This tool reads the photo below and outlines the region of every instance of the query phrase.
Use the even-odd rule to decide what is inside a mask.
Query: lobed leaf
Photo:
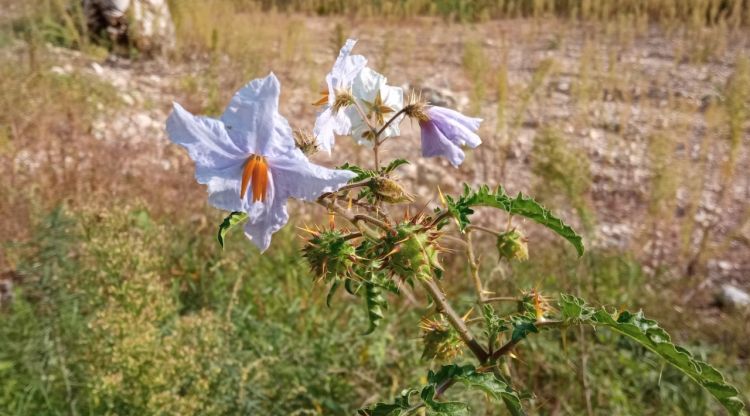
[[[217,238],[219,243],[223,250],[226,235],[229,231],[237,225],[244,221],[248,218],[248,214],[244,212],[232,212],[226,217],[220,225]]]
[[[656,321],[645,318],[642,312],[634,313],[624,311],[614,315],[601,308],[597,309],[589,306],[581,299],[574,296],[562,294],[560,302],[560,309],[564,321],[572,323],[589,324],[596,326],[606,327],[631,339],[659,356],[702,386],[721,403],[731,415],[736,416],[743,414],[744,405],[736,388],[728,384],[718,370],[706,363],[696,359],[685,349],[672,343],[671,338],[667,332],[659,326]]]
[[[509,196],[501,185],[493,192],[485,185],[480,186],[477,191],[473,191],[468,185],[464,185],[464,193],[455,200],[447,195],[445,199],[449,210],[458,222],[459,227],[462,232],[470,223],[469,216],[475,212],[471,207],[480,206],[491,207],[503,210],[511,214],[526,217],[550,229],[565,239],[574,246],[579,256],[583,255],[584,247],[581,236],[550,211],[530,197],[520,193],[514,198]]]
[[[419,391],[415,389],[406,389],[401,392],[399,397],[395,399],[394,403],[376,403],[373,407],[365,409],[358,409],[358,416],[405,416],[413,413],[418,407],[410,405],[410,397]]]
[[[392,172],[402,165],[405,165],[410,163],[408,160],[399,158],[390,162],[388,165],[381,169],[382,173],[388,173]]]
[[[454,364],[441,367],[435,374],[431,371],[428,375],[428,382],[435,385],[439,385],[449,382],[460,382],[469,388],[481,390],[493,399],[504,402],[511,414],[515,416],[524,415],[519,395],[505,382],[497,378],[494,374],[482,372],[478,372],[472,365],[459,366]]]
[[[384,297],[383,297],[381,288],[373,283],[366,280],[363,284],[365,291],[365,302],[368,316],[369,326],[364,335],[370,334],[380,325],[380,321],[384,319],[383,310],[387,308],[387,303]]]

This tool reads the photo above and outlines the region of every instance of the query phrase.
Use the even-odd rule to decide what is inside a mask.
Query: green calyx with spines
[[[435,270],[442,270],[438,257],[439,248],[435,242],[439,234],[426,231],[421,225],[410,222],[406,222],[396,225],[394,233],[387,236],[384,240],[384,246],[387,250],[385,265],[392,273],[408,281],[414,278],[423,279],[429,278]]]
[[[499,234],[497,240],[496,245],[500,258],[510,261],[527,261],[529,256],[528,249],[528,245],[525,237],[519,230],[512,230],[507,232]]]
[[[302,250],[304,256],[310,265],[311,269],[316,276],[327,281],[347,278],[352,275],[352,267],[356,258],[356,248],[347,240],[342,232],[338,230],[324,230],[326,231],[314,232]]]

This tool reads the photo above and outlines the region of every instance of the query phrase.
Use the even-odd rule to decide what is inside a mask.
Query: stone
[[[95,36],[107,38],[120,49],[133,46],[142,53],[149,55],[173,49],[175,42],[174,27],[168,5],[167,0],[82,0],[84,13],[89,31]]]
[[[723,307],[728,309],[732,309],[736,310],[741,309],[750,309],[750,294],[736,286],[729,284],[722,284],[716,296],[717,303]]]

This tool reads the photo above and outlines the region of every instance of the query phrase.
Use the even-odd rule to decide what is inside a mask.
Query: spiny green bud
[[[456,331],[447,323],[441,315],[438,319],[433,320],[425,317],[421,318],[420,325],[424,347],[422,357],[423,360],[436,359],[440,361],[450,361],[462,352],[462,342]]]
[[[414,196],[405,191],[403,187],[395,180],[385,177],[374,177],[370,183],[370,188],[377,198],[388,203],[414,202]]]
[[[304,256],[310,265],[313,272],[318,278],[329,280],[348,277],[352,274],[352,265],[356,259],[355,248],[344,236],[339,230],[328,230],[314,233],[302,250]]]
[[[416,224],[408,222],[397,225],[395,235],[388,236],[385,241],[386,247],[392,247],[385,262],[391,272],[405,279],[418,278],[427,278],[432,275],[433,268],[441,269],[438,259],[438,253],[439,249],[435,242],[437,234],[429,233]]]
[[[515,260],[520,261],[527,261],[529,256],[528,251],[527,240],[520,231],[514,229],[505,233],[499,234],[496,245],[498,251],[501,259],[504,258],[509,261]]]

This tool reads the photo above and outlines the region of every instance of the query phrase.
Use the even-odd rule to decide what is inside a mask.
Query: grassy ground
[[[163,62],[102,62],[107,50],[78,33],[75,11],[60,1],[40,2],[40,9],[10,1],[0,32],[0,268],[13,284],[14,301],[0,311],[0,415],[83,414],[351,414],[358,406],[392,396],[426,376],[417,326],[428,305],[424,298],[393,299],[384,324],[373,335],[361,336],[368,324],[361,302],[340,293],[327,308],[324,287],[316,286],[297,250],[302,243],[292,225],[275,238],[273,248],[262,256],[237,234],[223,252],[213,239],[221,214],[206,207],[204,190],[191,180],[192,168],[183,151],[167,144],[160,126],[173,98],[197,112],[217,114],[237,86],[272,69],[284,80],[283,109],[295,124],[309,124],[314,116],[313,101],[336,50],[346,36],[359,36],[361,52],[394,83],[448,90],[458,108],[485,118],[483,152],[475,152],[459,173],[434,162],[416,162],[411,182],[424,204],[435,195],[429,178],[449,178],[443,190],[456,191],[461,181],[498,183],[534,194],[587,232],[588,254],[581,260],[529,224],[519,224],[532,238],[529,263],[498,266],[491,255],[482,259],[486,286],[502,296],[537,287],[547,294],[565,290],[608,305],[641,308],[671,331],[679,342],[718,368],[749,397],[750,383],[747,311],[720,309],[713,301],[713,292],[725,281],[750,289],[747,154],[750,83],[747,4],[737,1],[581,2],[380,2],[266,2],[171,2],[177,26],[178,49]],[[541,335],[520,349],[510,368],[518,389],[536,393],[527,406],[533,414],[693,415],[721,413],[705,392],[642,349],[609,333],[588,331]],[[471,308],[470,283],[462,262],[449,263],[446,284],[462,312]],[[368,155],[343,142],[339,157],[366,163]],[[474,414],[503,414],[482,397],[475,397]],[[313,221],[324,213],[297,209],[297,223]],[[154,123],[134,123],[145,115]],[[104,64],[102,76],[91,63]],[[489,251],[492,241],[476,242]]]

